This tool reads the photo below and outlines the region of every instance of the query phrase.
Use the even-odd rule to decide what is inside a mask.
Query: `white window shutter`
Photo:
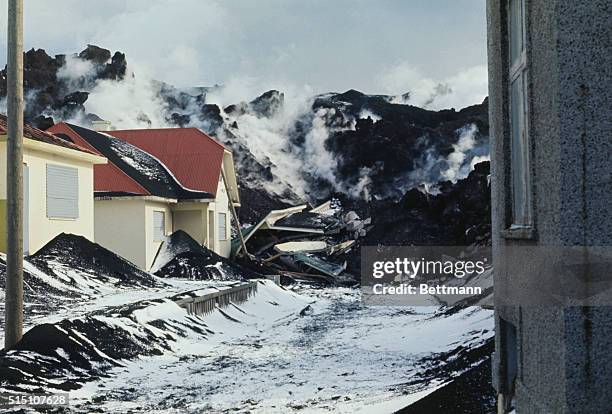
[[[162,211],[154,211],[154,241],[162,241],[165,236],[165,213]]]
[[[218,233],[219,231],[218,239],[222,241],[227,240],[227,230],[226,219],[227,221],[226,213],[218,213]]]
[[[79,217],[78,194],[78,169],[69,167],[47,164],[47,195],[46,199],[47,203],[47,216],[51,218],[75,219]]]

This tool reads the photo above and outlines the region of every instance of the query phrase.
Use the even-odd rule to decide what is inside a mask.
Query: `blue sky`
[[[49,54],[81,51],[87,43],[125,52],[135,72],[145,72],[152,77],[181,86],[223,84],[235,78],[248,77],[253,83],[308,85],[314,92],[341,91],[353,88],[369,93],[400,94],[421,84],[430,86],[442,82],[455,89],[478,90],[478,94],[486,93],[486,25],[484,0],[235,0],[53,0],[25,0],[25,47],[45,48]],[[0,0],[2,31],[0,35],[0,62],[4,65],[6,53],[6,0]]]

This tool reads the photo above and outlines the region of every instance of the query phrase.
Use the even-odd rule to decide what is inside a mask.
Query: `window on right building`
[[[511,228],[524,228],[532,226],[531,200],[530,165],[529,155],[530,151],[528,127],[529,123],[527,94],[528,86],[528,76],[526,47],[525,0],[510,0],[508,9],[509,69],[509,96],[510,100],[509,111],[511,144],[510,142],[511,160],[512,214]]]

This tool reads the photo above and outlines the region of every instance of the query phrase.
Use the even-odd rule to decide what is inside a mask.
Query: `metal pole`
[[[22,147],[23,133],[23,0],[8,0],[8,15],[7,98],[8,132],[7,155],[7,227],[8,231],[7,238],[8,243],[5,306],[5,349],[10,348],[21,339],[23,331],[23,151]]]

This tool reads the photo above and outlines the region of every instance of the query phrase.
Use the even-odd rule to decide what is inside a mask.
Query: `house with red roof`
[[[94,187],[94,167],[105,165],[106,160],[102,155],[87,148],[24,124],[23,149],[23,182],[24,188],[23,247],[26,254],[35,252],[60,233],[70,233],[83,236],[91,240],[95,240],[94,209],[94,199],[92,195]],[[0,114],[0,252],[7,252],[7,118]]]
[[[200,244],[227,258],[231,252],[230,217],[230,203],[238,207],[240,202],[232,152],[197,128],[178,128],[96,131],[67,123],[60,123],[47,130],[59,137],[89,150],[108,159],[108,164],[94,166],[95,241],[146,270],[150,269],[166,236],[178,230],[184,230]]]

